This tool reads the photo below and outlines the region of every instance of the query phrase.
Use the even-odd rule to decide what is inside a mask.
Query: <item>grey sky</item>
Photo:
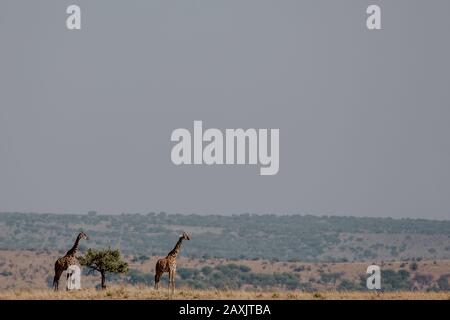
[[[371,216],[450,218],[450,1],[318,1],[212,0],[146,1],[39,1],[1,0],[0,5],[0,211],[79,212],[94,210],[104,213],[164,211],[186,213],[288,213]],[[170,162],[171,130],[182,127],[192,130],[193,120],[203,120],[205,128],[280,128],[280,172],[275,176],[260,176],[258,166],[175,166]],[[365,27],[365,8],[374,3],[382,6],[382,31],[369,32]],[[68,31],[65,27],[65,8],[74,2],[82,7],[82,31]]]

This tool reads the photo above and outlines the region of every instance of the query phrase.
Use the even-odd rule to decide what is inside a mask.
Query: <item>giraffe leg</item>
[[[175,290],[175,276],[177,271],[178,270],[174,269],[172,271],[172,294]]]
[[[169,288],[171,288],[171,292],[174,293],[175,285],[175,281],[176,269],[172,269],[170,272]]]
[[[161,275],[158,271],[156,274],[155,272],[155,289],[158,290],[159,288],[159,283]]]
[[[59,268],[55,268],[55,273],[53,283],[53,287],[54,291],[58,291],[59,287],[59,282],[61,275],[63,271],[63,270]]]
[[[169,274],[167,275],[169,275],[168,286],[169,291],[170,291],[172,278],[172,270],[169,270]]]

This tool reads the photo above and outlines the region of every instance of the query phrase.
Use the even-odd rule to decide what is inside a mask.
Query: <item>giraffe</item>
[[[53,289],[58,292],[59,280],[63,271],[67,270],[70,265],[73,265],[77,263],[77,260],[75,256],[78,250],[79,242],[82,238],[83,239],[89,240],[87,236],[84,232],[80,232],[77,237],[74,244],[70,250],[62,257],[58,259],[55,263],[55,273],[53,283]]]
[[[177,256],[180,251],[182,242],[184,240],[191,240],[190,236],[185,232],[183,232],[176,244],[174,248],[170,251],[166,257],[158,260],[156,264],[155,271],[155,289],[157,290],[159,287],[159,282],[161,277],[163,273],[168,272],[169,274],[169,291],[171,288],[174,293],[175,284],[175,280],[176,268],[177,264],[176,262]]]

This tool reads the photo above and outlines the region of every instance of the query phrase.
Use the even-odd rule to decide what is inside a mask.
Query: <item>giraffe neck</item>
[[[169,252],[168,257],[175,258],[176,258],[181,248],[181,246],[183,239],[184,238],[180,237],[175,246],[172,250],[172,251]]]
[[[77,253],[80,239],[80,237],[77,237],[77,238],[72,248],[67,252],[66,256],[73,256]]]

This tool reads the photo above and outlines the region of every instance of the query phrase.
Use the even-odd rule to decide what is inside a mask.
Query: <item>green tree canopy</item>
[[[83,256],[78,258],[81,265],[89,268],[93,271],[98,271],[101,275],[101,285],[102,289],[106,289],[106,273],[124,273],[128,272],[128,264],[121,259],[120,253],[119,249],[113,250],[109,248],[102,250],[88,249],[87,253]]]

